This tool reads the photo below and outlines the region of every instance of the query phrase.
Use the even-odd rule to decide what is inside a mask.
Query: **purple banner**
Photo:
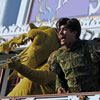
[[[99,16],[100,14],[100,0],[34,0],[34,2],[30,18],[30,22],[34,22],[49,21],[56,20],[62,17],[75,17],[73,18],[80,17],[95,16]]]

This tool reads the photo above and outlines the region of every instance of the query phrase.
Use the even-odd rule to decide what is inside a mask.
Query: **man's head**
[[[67,18],[62,18],[58,20],[56,24],[56,25],[58,32],[58,36],[61,42],[61,45],[65,45],[63,44],[69,45],[73,43],[77,38],[78,40],[81,33],[81,26],[78,20],[74,18],[71,19]]]

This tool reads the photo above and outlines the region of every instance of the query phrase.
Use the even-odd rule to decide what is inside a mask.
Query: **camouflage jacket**
[[[48,62],[50,70],[56,73],[56,90],[58,87],[62,87],[65,88],[66,91],[73,92],[83,92],[98,91],[100,90],[99,75],[99,66],[100,56],[99,58],[100,52],[100,43],[96,41],[92,40],[79,40],[71,47],[73,48],[68,48],[65,46],[63,46],[56,51],[53,52],[50,56],[48,60]]]

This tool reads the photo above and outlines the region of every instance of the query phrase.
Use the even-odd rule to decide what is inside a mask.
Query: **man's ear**
[[[77,31],[75,31],[72,33],[76,35],[77,33]]]

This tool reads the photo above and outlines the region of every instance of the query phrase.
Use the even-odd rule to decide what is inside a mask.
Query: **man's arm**
[[[97,63],[100,62],[100,40],[99,42],[100,38],[95,38],[97,39],[91,40],[87,43],[89,43],[89,48],[91,55],[92,53],[91,59],[92,57],[93,62]],[[98,39],[99,39],[99,40],[98,41]]]
[[[57,73],[56,74],[56,90],[58,94],[65,93],[68,91],[67,79],[66,81],[64,73],[62,70],[58,62],[57,61],[55,54],[52,53],[48,60],[49,67],[50,71]]]
[[[56,88],[57,94],[62,94],[67,92],[68,90],[68,88],[66,86],[67,82],[66,84],[66,80],[63,80],[58,77],[58,75],[56,75]],[[65,86],[64,87],[64,85],[65,85]]]

